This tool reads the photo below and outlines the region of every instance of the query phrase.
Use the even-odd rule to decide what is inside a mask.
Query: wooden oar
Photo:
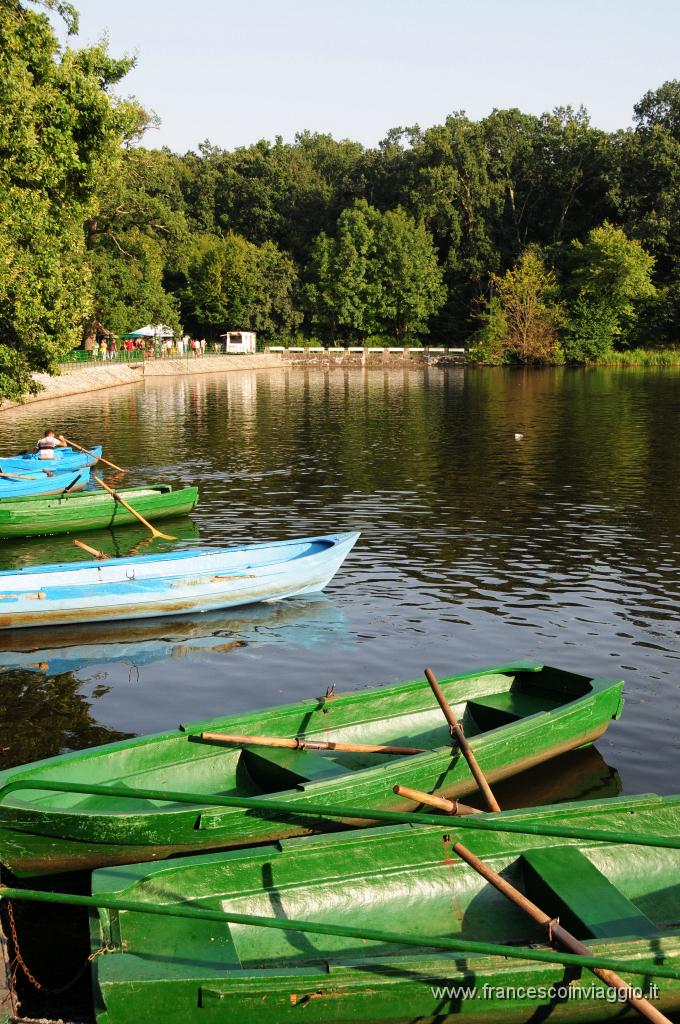
[[[463,731],[438,682],[432,670],[427,668],[424,673],[448,722],[452,737],[455,738],[470,768],[472,774],[479,788],[484,796],[490,811],[497,812],[501,810],[466,738]]]
[[[33,476],[5,473],[7,472],[0,472],[0,477],[8,479],[25,480],[37,480],[41,478]]]
[[[593,957],[592,951],[577,939],[556,920],[552,918],[468,849],[460,843],[453,843],[453,849],[465,862],[513,903],[539,924],[546,927],[550,944],[559,946],[567,951],[582,956]],[[590,970],[610,987],[625,996],[626,1001],[643,1016],[656,1024],[671,1024],[668,1018],[647,1000],[635,995],[633,990],[626,981],[613,971],[593,966]]]
[[[73,544],[99,559],[106,559],[110,557],[106,553],[87,544],[79,540],[73,540]]]
[[[97,462],[101,462],[114,469],[125,474],[125,470],[109,461],[101,456],[94,456],[90,450],[79,445],[66,437],[64,439],[68,445],[81,451],[89,455]]]
[[[412,801],[439,809],[453,816],[476,814],[483,813],[478,809],[462,803],[457,800],[451,800],[398,784],[393,787],[394,793]]]
[[[426,752],[420,748],[325,741],[311,740],[300,738],[283,738],[204,732],[199,734],[201,740],[208,742],[213,742],[245,746],[260,746],[306,750],[327,750],[366,753],[378,753],[400,755],[411,755]]]
[[[159,531],[118,494],[114,489],[110,487],[100,478],[95,474],[93,474],[94,480],[114,497],[113,498],[125,508],[137,519],[151,531],[153,538],[160,538],[168,540],[175,540],[178,538],[163,533]]]

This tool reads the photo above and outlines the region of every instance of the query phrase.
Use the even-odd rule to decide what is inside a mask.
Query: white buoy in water
[[[524,434],[522,433],[516,432],[514,435],[514,439],[518,441],[524,439]]]

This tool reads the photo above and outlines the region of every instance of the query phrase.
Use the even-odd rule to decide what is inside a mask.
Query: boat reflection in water
[[[158,554],[185,546],[182,542],[195,542],[199,537],[199,531],[195,522],[186,515],[176,519],[163,519],[162,530],[176,539],[171,541],[153,540],[149,530],[140,524],[88,531],[78,533],[77,538],[102,552],[109,558],[124,557],[146,554]],[[18,570],[25,566],[92,561],[92,555],[75,545],[73,535],[58,535],[46,537],[33,537],[22,539],[12,538],[11,544],[4,543],[0,549],[0,569]]]
[[[608,765],[596,746],[589,745],[565,753],[551,761],[548,771],[545,765],[539,765],[503,782],[494,784],[493,791],[501,807],[505,810],[521,807],[536,806],[578,800],[603,799],[620,795],[623,788],[618,770]],[[470,797],[465,801],[486,810],[482,800]]]
[[[100,624],[54,627],[47,632],[43,629],[22,629],[3,635],[3,649],[0,653],[0,671],[17,668],[53,675],[80,670],[94,664],[126,663],[133,666],[146,665],[171,658],[188,657],[201,660],[216,655],[221,655],[249,643],[266,644],[278,643],[306,647],[342,641],[348,635],[343,613],[322,593],[278,602],[178,617],[106,623],[105,638]]]

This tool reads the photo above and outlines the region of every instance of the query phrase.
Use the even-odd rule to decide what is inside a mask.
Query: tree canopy
[[[477,122],[455,111],[441,125],[392,128],[375,148],[302,130],[292,142],[260,140],[230,152],[206,141],[194,152],[180,154],[143,147],[144,132],[154,119],[135,101],[119,100],[115,91],[134,61],[111,56],[103,44],[80,49],[60,45],[50,18],[61,16],[73,31],[77,12],[64,0],[0,0],[0,336],[0,394],[17,398],[33,388],[32,370],[54,370],[93,317],[118,333],[155,321],[211,339],[229,329],[252,328],[265,340],[383,341],[473,345],[490,358],[588,360],[627,344],[666,345],[680,341],[680,81],[665,82],[634,105],[634,128],[608,133],[592,127],[586,110],[566,106],[538,116],[498,108]],[[519,294],[543,304],[531,345],[519,344],[512,304]]]

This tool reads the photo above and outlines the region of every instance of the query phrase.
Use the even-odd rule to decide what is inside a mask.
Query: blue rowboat
[[[82,467],[94,465],[102,453],[102,445],[97,445],[90,449],[88,453],[79,451],[69,447],[62,447],[52,450],[49,457],[36,452],[7,457],[0,457],[0,471],[11,473],[29,473],[35,470],[46,469],[52,469],[56,472],[69,472]]]
[[[269,543],[251,544],[238,547],[189,549],[160,554],[96,561],[27,567],[18,571],[0,571],[0,629],[143,618],[208,611],[322,591],[334,576],[360,535],[355,532]]]
[[[56,472],[44,469],[33,469],[29,472],[20,475],[24,478],[3,477],[1,473],[10,471],[0,470],[0,499],[26,497],[41,495],[57,495],[83,489],[89,481],[90,472],[89,468],[82,468],[65,472]]]

